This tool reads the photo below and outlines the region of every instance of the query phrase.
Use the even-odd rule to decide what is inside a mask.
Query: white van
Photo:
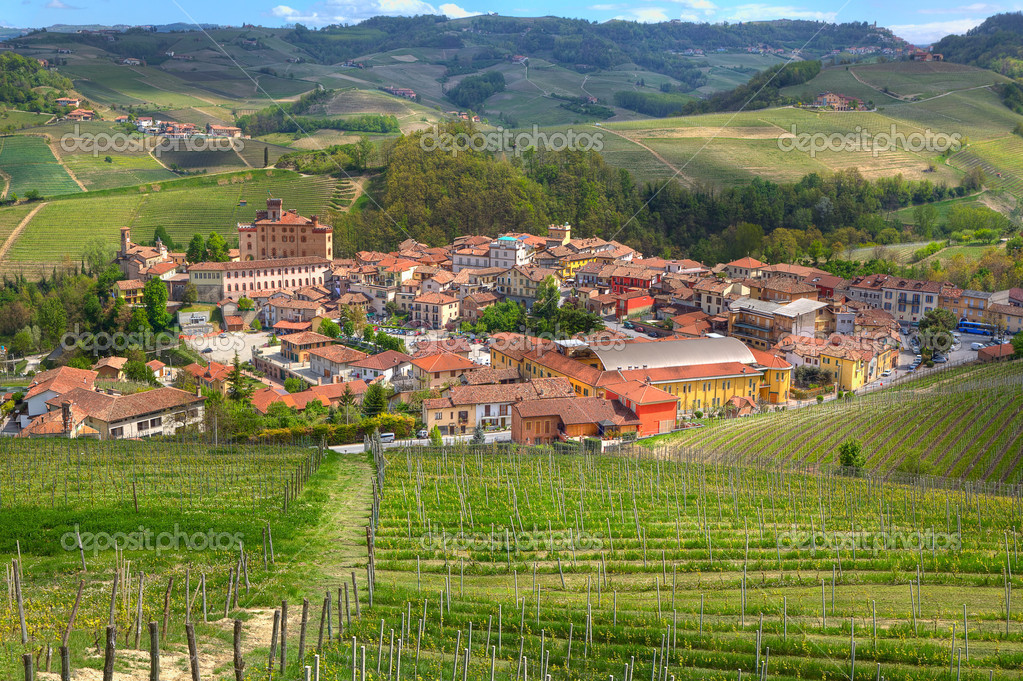
[[[983,348],[985,344],[977,342],[975,342],[970,345],[972,351],[977,351]]]
[[[380,434],[380,442],[385,443],[394,442],[395,438],[395,434],[392,432],[385,432]]]

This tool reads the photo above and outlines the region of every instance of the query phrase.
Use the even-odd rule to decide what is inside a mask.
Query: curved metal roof
[[[655,368],[736,362],[744,364],[755,364],[756,360],[749,348],[736,338],[725,337],[723,338],[705,338],[685,339],[651,342],[635,342],[609,348],[594,347],[594,351],[606,371]]]

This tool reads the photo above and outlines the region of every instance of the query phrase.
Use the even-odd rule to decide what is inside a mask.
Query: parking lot
[[[269,334],[265,332],[248,333],[240,332],[224,333],[217,336],[199,337],[186,341],[190,347],[201,354],[204,358],[224,364],[232,363],[236,351],[241,361],[249,361],[252,356],[252,348],[265,345],[269,339]]]

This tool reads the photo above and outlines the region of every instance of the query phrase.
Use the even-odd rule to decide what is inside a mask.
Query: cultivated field
[[[861,439],[869,468],[884,475],[899,470],[926,470],[940,476],[1012,483],[1023,483],[1023,361],[995,365],[955,367],[877,393],[786,412],[774,412],[753,418],[720,422],[710,427],[683,432],[675,440],[708,459],[732,462],[786,462],[802,466],[837,465],[836,445],[848,438]]]
[[[36,190],[45,196],[74,193],[80,191],[79,187],[56,160],[45,139],[40,137],[19,135],[0,137],[0,169],[11,179],[7,193],[14,193],[21,197],[31,190]]]
[[[318,584],[322,574],[316,562],[324,543],[305,534],[322,519],[325,475],[339,482],[348,474],[336,459],[322,468],[324,453],[315,446],[216,446],[198,443],[95,443],[88,441],[4,441],[0,446],[0,546],[7,568],[0,616],[0,679],[22,678],[22,653],[36,657],[36,669],[50,668],[47,651],[51,651],[53,672],[61,670],[59,646],[66,639],[76,680],[97,678],[102,662],[93,641],[105,642],[107,624],[116,626],[118,679],[148,677],[149,621],[159,632],[164,679],[175,679],[187,665],[185,622],[193,624],[203,652],[203,679],[218,678],[231,659],[231,621],[225,614],[243,619],[244,654],[262,644],[272,613],[265,608],[293,595],[296,585]],[[24,616],[20,614],[11,561],[17,561]],[[249,657],[253,671],[264,657]]]
[[[232,244],[237,240],[237,222],[251,221],[257,209],[264,207],[267,196],[283,197],[286,208],[296,208],[302,216],[324,215],[338,182],[327,176],[302,177],[290,171],[274,170],[254,170],[227,175],[192,178],[79,195],[73,198],[50,202],[37,213],[14,243],[0,267],[1,271],[47,272],[56,264],[79,261],[86,245],[100,237],[112,251],[118,244],[120,226],[133,227],[133,239],[148,242],[157,226],[165,226],[177,245],[183,249],[194,233],[208,234],[216,230]],[[0,209],[0,217],[12,208]]]

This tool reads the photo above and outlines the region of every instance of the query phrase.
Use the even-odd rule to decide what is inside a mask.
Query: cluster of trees
[[[988,68],[1009,67],[1005,75],[1017,77],[1019,61],[1023,59],[1023,12],[1018,11],[993,15],[980,24],[961,35],[949,35],[943,38],[932,47],[933,51],[942,54],[946,60]]]
[[[373,145],[367,138],[363,137],[356,143],[352,144],[332,145],[320,150],[310,151],[298,151],[285,154],[278,159],[275,166],[279,168],[290,169],[305,174],[330,174],[345,170],[364,171],[368,166],[373,150]]]
[[[666,117],[682,115],[684,108],[694,102],[694,98],[688,95],[676,93],[650,92],[629,90],[614,92],[614,102],[616,106],[629,109],[645,115],[656,117]]]
[[[561,305],[559,287],[554,277],[548,277],[538,286],[535,303],[529,312],[519,303],[510,300],[500,302],[485,308],[474,326],[463,323],[463,331],[474,331],[478,333],[512,332],[566,338],[578,334],[596,331],[605,328],[601,318],[572,303]]]
[[[458,235],[520,231],[541,234],[551,222],[571,222],[574,236],[613,238],[646,253],[669,256],[685,256],[708,262],[724,262],[750,253],[773,261],[792,261],[803,254],[817,261],[863,243],[898,242],[918,238],[891,215],[898,208],[966,195],[967,189],[924,181],[910,181],[898,176],[867,180],[854,169],[826,176],[813,173],[790,185],[756,178],[746,185],[719,190],[685,188],[676,183],[636,185],[627,171],[608,166],[598,152],[525,150],[516,157],[502,158],[481,152],[427,152],[420,146],[417,134],[398,140],[386,153],[387,172],[374,191],[387,215],[374,207],[336,216],[335,251],[346,254],[368,249],[387,250],[410,235],[433,246],[449,243]],[[936,218],[920,229],[939,236],[945,229]],[[448,127],[449,132],[471,131],[473,127],[461,122]],[[1006,230],[1004,223],[994,229]]]
[[[200,233],[193,234],[186,251],[186,260],[191,263],[206,262],[228,262],[230,258],[229,253],[229,247],[225,239],[218,232],[211,232],[204,241]]]
[[[255,137],[276,133],[305,133],[321,129],[357,132],[380,133],[395,133],[401,130],[396,118],[392,115],[370,114],[352,117],[316,117],[295,115],[280,107],[270,107],[251,114],[245,115],[236,119],[236,124],[246,134]]]
[[[447,98],[464,109],[478,110],[485,100],[494,94],[504,91],[506,86],[505,79],[502,73],[496,71],[492,71],[484,74],[469,76],[463,79],[453,88],[446,92]]]
[[[434,15],[421,15],[410,17],[394,17],[380,16],[371,18],[351,26],[330,25],[314,31],[301,24],[296,24],[294,30],[284,36],[285,40],[301,47],[322,63],[336,63],[367,54],[409,47],[431,47],[447,49],[458,49],[464,46],[461,37],[447,31],[447,17]]]
[[[55,100],[73,87],[71,81],[58,73],[52,72],[42,66],[38,60],[10,52],[0,53],[0,103],[19,109],[38,112],[51,112],[56,113],[66,111],[66,107],[58,106]],[[37,92],[34,88],[42,87],[55,88],[45,93]]]

